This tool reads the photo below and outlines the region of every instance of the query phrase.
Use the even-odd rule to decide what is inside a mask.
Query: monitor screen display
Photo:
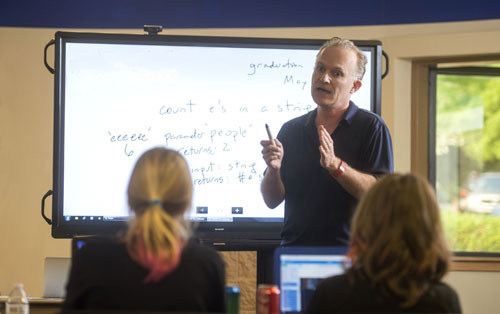
[[[164,146],[177,150],[185,157],[190,167],[194,189],[193,205],[184,218],[196,223],[201,237],[259,239],[278,238],[284,213],[283,204],[273,210],[266,207],[260,192],[260,185],[266,165],[262,158],[260,140],[268,138],[265,124],[275,136],[284,122],[313,110],[316,106],[311,97],[310,83],[316,55],[324,40],[243,38],[75,33],[57,32],[56,36],[55,93],[53,237],[111,233],[125,225],[131,216],[126,197],[126,190],[130,174],[137,159],[143,152],[157,146]],[[362,87],[351,99],[360,107],[376,112],[380,104],[380,42],[356,42],[369,59]]]
[[[331,276],[343,274],[346,266],[347,260],[345,255],[347,251],[347,247],[280,247],[275,250],[275,261],[274,266],[275,282],[280,290],[280,307],[281,313],[303,313],[305,310],[318,284],[324,279]]]

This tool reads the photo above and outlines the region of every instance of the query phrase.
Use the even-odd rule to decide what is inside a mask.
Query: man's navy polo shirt
[[[350,222],[357,200],[345,190],[341,186],[320,164],[319,141],[315,121],[317,108],[309,113],[286,122],[282,127],[277,137],[284,146],[284,155],[280,172],[285,189],[285,213],[284,224],[281,235],[283,245],[348,245]],[[382,119],[378,115],[358,107],[351,101],[349,107],[331,136],[334,142],[334,150],[336,155],[347,163],[351,167],[361,172],[371,174],[377,177],[393,171],[393,157],[391,136],[387,127]]]

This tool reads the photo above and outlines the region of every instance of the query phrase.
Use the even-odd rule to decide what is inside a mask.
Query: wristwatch
[[[334,178],[336,178],[343,174],[345,171],[345,164],[343,160],[341,160],[340,164],[337,170],[333,172],[330,172],[330,175]]]

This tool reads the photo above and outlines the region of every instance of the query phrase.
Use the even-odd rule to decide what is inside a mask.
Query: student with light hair
[[[441,281],[448,269],[450,255],[442,228],[438,203],[434,191],[426,180],[411,174],[389,174],[382,177],[362,198],[356,209],[351,226],[350,248],[348,254],[350,265],[344,274],[325,279],[319,284],[312,297],[306,313],[391,312],[444,313],[460,313],[461,309],[458,295],[452,287]]]
[[[145,152],[138,160],[131,175],[127,192],[129,206],[135,216],[124,236],[108,240],[88,241],[73,257],[66,298],[63,305],[63,309],[110,310],[182,311],[199,312],[225,312],[225,266],[220,256],[213,249],[196,244],[190,237],[190,228],[183,218],[184,213],[191,207],[193,186],[189,168],[184,158],[176,151],[159,147]]]

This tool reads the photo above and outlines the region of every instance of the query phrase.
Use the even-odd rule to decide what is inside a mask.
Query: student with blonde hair
[[[458,294],[448,285],[441,281],[448,269],[450,254],[443,234],[438,203],[434,191],[426,180],[412,174],[387,174],[380,179],[362,198],[356,209],[351,226],[350,248],[348,254],[350,265],[344,274],[323,280],[317,287],[308,306],[307,313],[386,312],[452,313],[460,313],[461,309]]]
[[[225,312],[225,266],[220,256],[213,249],[196,244],[190,237],[190,230],[182,216],[191,206],[193,187],[189,168],[183,156],[173,150],[158,147],[147,151],[139,158],[131,175],[128,188],[128,203],[135,216],[131,223],[125,236],[109,240],[89,241],[73,256],[71,270],[67,288],[67,295],[63,305],[64,309],[128,310]]]

